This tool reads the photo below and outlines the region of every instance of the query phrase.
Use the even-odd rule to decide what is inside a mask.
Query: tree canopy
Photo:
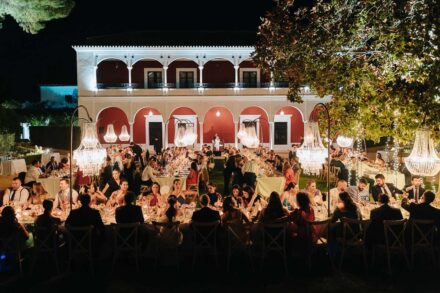
[[[73,0],[1,0],[0,5],[0,29],[3,20],[8,15],[15,19],[21,28],[25,31],[32,34],[36,34],[45,27],[45,23],[51,20],[63,18],[68,16],[75,4]]]
[[[300,88],[307,83],[318,95],[333,95],[329,106],[335,132],[355,136],[359,134],[367,139],[378,140],[383,136],[392,136],[403,142],[413,141],[415,130],[422,125],[428,126],[439,140],[440,110],[440,53],[439,49],[440,11],[440,0],[316,0],[312,6],[297,8],[293,0],[278,0],[275,8],[267,13],[259,28],[259,36],[254,57],[260,65],[272,71],[277,79],[288,81],[289,85],[288,99],[294,102],[302,102]]]

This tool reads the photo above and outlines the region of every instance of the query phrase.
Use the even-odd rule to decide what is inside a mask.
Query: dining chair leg
[[[388,246],[386,251],[387,257],[387,261],[388,273],[391,274],[391,262],[390,257],[391,259],[389,248],[388,250]]]
[[[367,252],[365,246],[363,246],[362,249],[363,259],[365,271],[368,272],[368,267]]]
[[[344,242],[342,249],[339,263],[339,270],[341,270],[343,264],[345,252],[346,246]]]
[[[287,254],[285,248],[283,251],[283,259],[285,271],[286,276],[290,275],[289,274],[288,266],[287,261]]]

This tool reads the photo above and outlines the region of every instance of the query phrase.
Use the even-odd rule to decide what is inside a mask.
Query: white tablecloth
[[[16,160],[10,160],[2,161],[0,167],[0,175],[4,175],[6,176],[13,175],[17,175],[22,172],[26,172],[27,170],[26,163],[24,159],[20,159]]]
[[[55,198],[56,195],[59,191],[59,185],[61,178],[57,177],[50,177],[46,178],[39,178],[38,177],[37,182],[41,182],[41,183],[43,187],[48,193],[51,196],[49,197]]]
[[[280,195],[283,193],[285,184],[285,178],[281,176],[282,177],[278,176],[279,177],[258,177],[257,180],[256,188],[255,192],[261,195],[266,198],[270,197],[271,192],[275,191],[279,193]]]
[[[187,177],[157,177],[155,181],[159,183],[162,190],[163,187],[165,189],[163,190],[167,190],[171,191],[172,189],[174,179],[180,179],[181,181],[182,190],[185,190],[186,188],[186,181]],[[166,186],[168,187],[165,187]]]
[[[385,177],[385,182],[394,184],[397,188],[401,189],[404,188],[405,184],[405,176],[403,173],[397,172],[391,170],[387,170],[381,171],[378,169],[368,165],[363,162],[359,164],[358,163],[357,172],[359,176],[363,176],[368,177],[372,179],[379,173],[384,175]]]
[[[57,163],[60,163],[61,159],[60,157],[60,153],[56,152],[58,153],[43,153],[41,156],[41,162],[45,167],[48,162],[49,162],[51,157],[54,156]]]

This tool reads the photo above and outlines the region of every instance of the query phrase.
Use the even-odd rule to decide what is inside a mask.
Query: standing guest
[[[366,233],[366,237],[365,241],[367,246],[370,248],[374,245],[379,244],[383,244],[385,239],[384,238],[384,229],[383,220],[399,220],[403,219],[400,209],[389,206],[390,199],[387,194],[380,194],[378,198],[378,202],[380,207],[371,210],[370,215],[371,223]]]
[[[190,172],[186,180],[186,185],[189,190],[189,187],[193,185],[197,186],[198,182],[198,176],[197,163],[195,162],[193,162],[191,163]]]
[[[112,167],[111,160],[110,156],[107,156],[105,166],[102,171],[100,175],[100,189],[103,190],[106,184],[111,180],[112,176],[112,172],[113,168]]]
[[[102,190],[102,192],[107,198],[111,196],[115,191],[120,189],[121,179],[121,171],[117,169],[114,169],[112,172],[112,176],[110,180],[107,182]]]
[[[10,237],[17,236],[21,244],[25,244],[24,243],[29,237],[29,233],[23,225],[17,220],[14,208],[11,206],[7,206],[2,209],[0,220],[0,238],[6,238]]]
[[[124,163],[124,170],[123,176],[128,182],[128,186],[129,184],[130,191],[135,191],[131,188],[133,188],[134,175],[135,171],[135,164],[130,154],[127,153],[125,156],[126,157],[126,161]]]
[[[435,208],[430,204],[434,201],[435,197],[435,193],[429,190],[424,192],[420,199],[418,205],[414,199],[410,200],[405,196],[402,200],[401,206],[410,213],[410,219],[425,220],[431,220],[435,221],[436,225],[440,228],[440,209]]]
[[[312,222],[316,220],[315,219],[314,211],[310,204],[310,200],[308,194],[304,192],[300,192],[296,195],[298,208],[295,208],[292,214],[293,230],[293,239],[299,242],[297,244],[302,244],[301,248],[305,248],[305,240],[313,240],[311,239],[307,239],[307,228],[308,222]],[[314,234],[312,230],[312,238]]]
[[[347,181],[346,181],[343,179],[339,179],[335,188],[330,189],[330,208],[332,212],[336,207],[340,198],[339,195],[340,193],[348,191],[347,190],[348,186]]]
[[[263,208],[258,217],[258,221],[261,222],[272,222],[280,220],[289,215],[288,211],[282,206],[282,205],[279,194],[275,191],[270,194],[268,203],[267,207]]]
[[[340,170],[337,176],[338,176],[338,179],[342,179],[343,180],[348,181],[349,173],[349,172],[344,163],[343,164],[344,156],[339,155],[337,156],[331,160],[330,165],[331,166],[332,166],[340,168]]]
[[[244,161],[242,156],[238,155],[237,154],[235,161],[235,168],[233,172],[234,176],[233,177],[233,185],[237,185],[242,186],[244,182],[244,177],[242,171],[242,169],[244,165]]]
[[[59,208],[64,209],[69,205],[71,196],[70,195],[70,183],[69,179],[64,178],[60,180],[59,186],[60,190],[55,197],[54,204],[54,208]],[[78,192],[74,189],[72,189],[72,203],[76,205],[78,198]]]
[[[286,188],[282,195],[281,200],[284,207],[291,211],[296,208],[297,204],[297,194],[299,190],[298,185],[294,184],[296,183],[291,182]]]
[[[289,184],[292,183],[297,184],[295,174],[288,161],[284,162],[284,163],[282,172],[285,179],[285,184],[284,189],[286,189]]]
[[[148,165],[145,168],[142,173],[142,180],[143,184],[149,186],[147,187],[151,187],[153,183],[153,182],[157,181],[156,175],[156,171],[155,170],[157,166],[156,163],[157,165],[155,158],[150,158]]]
[[[284,174],[284,171],[285,165],[283,165],[283,161],[281,157],[278,155],[275,156],[275,161],[274,166],[276,171],[280,173],[283,172]],[[286,162],[288,162],[287,160]]]
[[[236,154],[234,149],[231,149],[229,152],[229,156],[226,162],[226,163],[225,167],[223,171],[224,179],[224,194],[229,194],[229,186],[231,179],[232,173],[234,172],[235,168],[235,164]]]
[[[31,187],[32,187],[33,183],[37,182],[37,181],[41,176],[42,178],[43,173],[41,169],[41,162],[37,160],[33,160],[32,164],[28,169],[26,173],[25,179],[24,181],[26,186]]]
[[[38,216],[36,220],[35,221],[35,226],[37,227],[49,229],[55,225],[57,225],[57,226],[61,224],[61,222],[60,218],[54,217],[52,215],[53,205],[53,201],[45,199],[42,204],[44,209],[44,211],[42,215]]]
[[[105,236],[105,228],[99,211],[90,207],[91,197],[87,194],[83,194],[79,199],[81,206],[80,208],[70,211],[69,215],[66,220],[66,225],[77,227],[82,227],[93,226],[93,236],[95,240],[102,241]],[[94,240],[92,243],[96,243]]]
[[[243,174],[244,183],[249,186],[253,188],[255,188],[256,181],[257,175],[259,172],[259,167],[257,163],[256,163],[254,159],[248,159],[245,163],[242,170]]]
[[[58,162],[55,161],[55,157],[53,156],[51,156],[50,161],[46,164],[45,169],[46,173],[50,173],[55,170],[57,170],[58,166]]]
[[[369,191],[367,187],[368,186],[368,182],[364,177],[360,178],[357,186],[351,186],[347,188],[347,191],[354,201],[359,203],[360,202],[369,202]]]
[[[130,145],[130,147],[132,151],[135,155],[135,156],[134,160],[141,163],[142,170],[144,167],[143,161],[142,157],[142,153],[143,151],[142,149],[139,145],[134,143],[135,142],[131,142]]]
[[[140,224],[144,223],[144,219],[141,207],[134,204],[135,199],[135,195],[133,192],[129,191],[125,194],[124,199],[125,205],[116,208],[115,215],[116,222],[119,224],[120,223],[124,224],[127,223],[140,223]]]
[[[395,202],[396,198],[396,194],[403,194],[403,192],[397,188],[391,183],[385,183],[385,178],[383,174],[377,174],[375,177],[376,185],[373,186],[371,191],[374,201],[377,202],[378,200],[378,196],[380,193],[385,194],[387,194],[390,199],[391,202]]]
[[[12,185],[11,189],[7,188],[5,192],[3,198],[3,205],[7,205],[11,203],[18,204],[22,204],[22,205],[26,204],[28,200],[30,195],[28,189],[24,188],[20,179],[21,178],[15,177],[12,181]]]
[[[414,175],[411,179],[411,184],[403,189],[408,194],[407,198],[410,199],[414,199],[415,203],[418,203],[420,198],[424,194],[425,190],[425,189],[421,187],[421,185],[422,181],[420,176]]]
[[[208,195],[210,199],[210,203],[213,205],[215,205],[222,200],[222,198],[221,194],[216,191],[216,184],[212,182],[209,182],[208,185],[208,191],[207,195]]]
[[[112,193],[107,202],[107,206],[111,206],[111,207],[123,205],[125,196],[128,191],[129,188],[128,181],[122,178],[120,188]]]
[[[201,209],[194,212],[192,216],[192,221],[195,222],[201,222],[201,223],[205,222],[209,222],[220,221],[221,220],[219,212],[214,210],[209,207],[210,203],[210,199],[208,195],[207,196],[206,194],[201,196],[200,201]]]
[[[28,203],[34,205],[38,204],[42,204],[44,200],[48,197],[48,194],[42,185],[41,182],[35,182],[32,187],[32,191],[28,200]]]

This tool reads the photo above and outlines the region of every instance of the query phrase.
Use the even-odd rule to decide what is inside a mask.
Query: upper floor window
[[[196,78],[196,69],[192,70],[193,69],[178,69],[177,72],[178,76],[177,77],[178,83],[178,87],[181,88],[192,88],[195,86]]]
[[[147,76],[147,87],[150,88],[157,88],[161,86],[162,82],[162,72],[160,71],[148,71]]]
[[[257,87],[259,86],[260,78],[259,69],[255,68],[240,68],[241,72],[241,82],[243,87],[248,87],[252,88]]]

